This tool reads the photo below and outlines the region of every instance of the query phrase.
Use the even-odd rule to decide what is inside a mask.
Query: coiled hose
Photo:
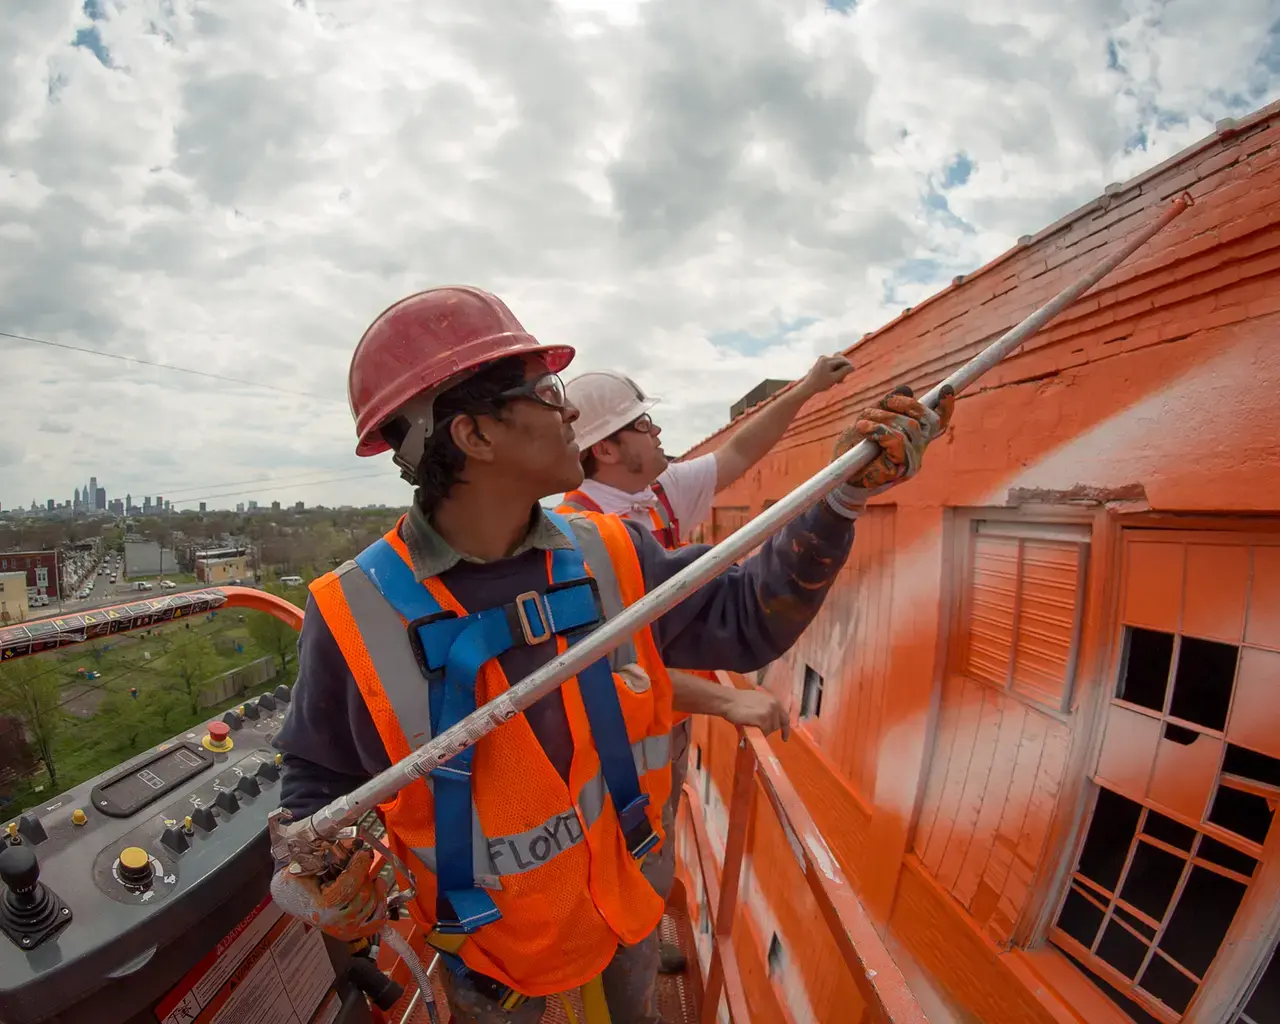
[[[431,1024],[439,1024],[439,1018],[429,971],[435,966],[438,955],[433,959],[431,968],[425,967],[420,959],[407,940],[395,928],[387,928],[381,934],[381,939],[399,955],[408,968],[422,996]]]

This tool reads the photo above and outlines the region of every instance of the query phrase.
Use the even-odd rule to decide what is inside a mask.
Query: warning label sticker
[[[268,897],[210,952],[155,1007],[159,1024],[333,1024],[341,1004],[332,989],[336,977],[320,932],[287,915]]]

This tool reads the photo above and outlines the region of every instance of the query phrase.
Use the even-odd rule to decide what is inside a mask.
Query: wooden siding
[[[1007,940],[1022,909],[1032,879],[1040,863],[1070,741],[1068,727],[1023,702],[988,685],[959,676],[948,679],[936,747],[913,847],[923,866],[998,942]]]

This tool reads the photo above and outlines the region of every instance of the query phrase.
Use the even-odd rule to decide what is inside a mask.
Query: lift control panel
[[[292,964],[305,977],[286,998],[317,1004],[292,1006],[269,1019],[302,1023],[367,1020],[363,997],[345,999],[340,981],[344,952],[328,942],[327,966],[314,954],[324,937],[281,915],[268,898],[273,865],[266,834],[267,817],[279,804],[281,766],[271,743],[289,707],[290,688],[282,684],[5,823],[0,843],[0,1019],[8,1024],[85,1021],[95,1024],[199,1024],[219,1017],[213,1002],[238,982],[228,956],[245,945],[244,935],[256,927],[264,942],[292,927],[290,948],[310,944],[311,960]],[[287,970],[272,962],[282,979]]]

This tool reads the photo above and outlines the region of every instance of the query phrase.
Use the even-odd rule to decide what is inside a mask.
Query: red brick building
[[[26,571],[27,577],[27,587],[36,589],[38,593],[54,598],[58,596],[60,583],[60,560],[56,551],[21,551],[19,552],[0,552],[0,572]]]

